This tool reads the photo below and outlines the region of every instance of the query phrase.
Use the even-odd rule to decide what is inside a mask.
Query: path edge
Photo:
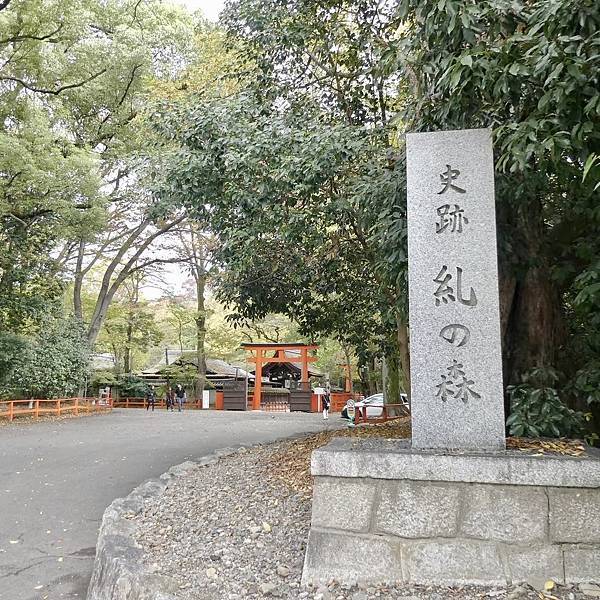
[[[158,478],[148,480],[136,487],[125,497],[114,500],[104,512],[97,542],[93,570],[87,593],[86,600],[177,600],[178,584],[171,578],[154,573],[143,561],[143,550],[133,537],[137,529],[133,517],[140,514],[147,499],[157,500],[174,480],[206,466],[216,464],[221,458],[249,449],[242,445],[236,448],[230,447],[217,450],[196,460],[189,460],[172,467]]]

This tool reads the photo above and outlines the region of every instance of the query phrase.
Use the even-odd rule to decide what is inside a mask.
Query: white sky
[[[192,12],[200,9],[206,18],[216,21],[219,13],[223,7],[224,0],[178,0],[178,2],[184,5]]]

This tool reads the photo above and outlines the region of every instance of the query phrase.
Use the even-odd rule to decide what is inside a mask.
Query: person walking
[[[169,411],[169,410],[173,411],[174,409],[174,393],[171,387],[170,386],[166,388],[165,396],[166,410]]]
[[[322,405],[323,419],[327,421],[331,402],[331,399],[330,390],[328,386],[325,391],[325,393],[322,397]]]
[[[178,405],[178,410],[180,413],[183,409],[183,405],[186,401],[186,394],[185,389],[180,385],[182,384],[177,384],[175,393],[177,405]]]
[[[152,410],[153,412],[155,408],[156,396],[156,392],[154,386],[155,385],[151,385],[147,393],[146,398],[147,402],[146,403],[146,410],[148,411],[149,407],[152,406]]]

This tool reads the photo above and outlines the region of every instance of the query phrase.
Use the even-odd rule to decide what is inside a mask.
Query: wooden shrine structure
[[[261,406],[263,367],[268,364],[277,363],[299,363],[301,368],[299,387],[302,392],[309,394],[310,403],[309,363],[317,361],[316,357],[309,355],[309,352],[316,350],[318,346],[301,343],[242,343],[242,347],[251,353],[248,361],[255,364],[255,376],[252,410],[260,410]],[[286,355],[286,351],[293,351],[294,356]]]

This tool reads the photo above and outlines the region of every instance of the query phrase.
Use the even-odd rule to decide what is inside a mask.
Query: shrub
[[[510,435],[529,437],[579,437],[583,435],[585,426],[585,415],[581,412],[569,408],[563,403],[555,386],[558,380],[558,374],[553,369],[534,369],[523,376],[523,382],[519,385],[507,387],[511,403],[511,413],[507,420]]]

